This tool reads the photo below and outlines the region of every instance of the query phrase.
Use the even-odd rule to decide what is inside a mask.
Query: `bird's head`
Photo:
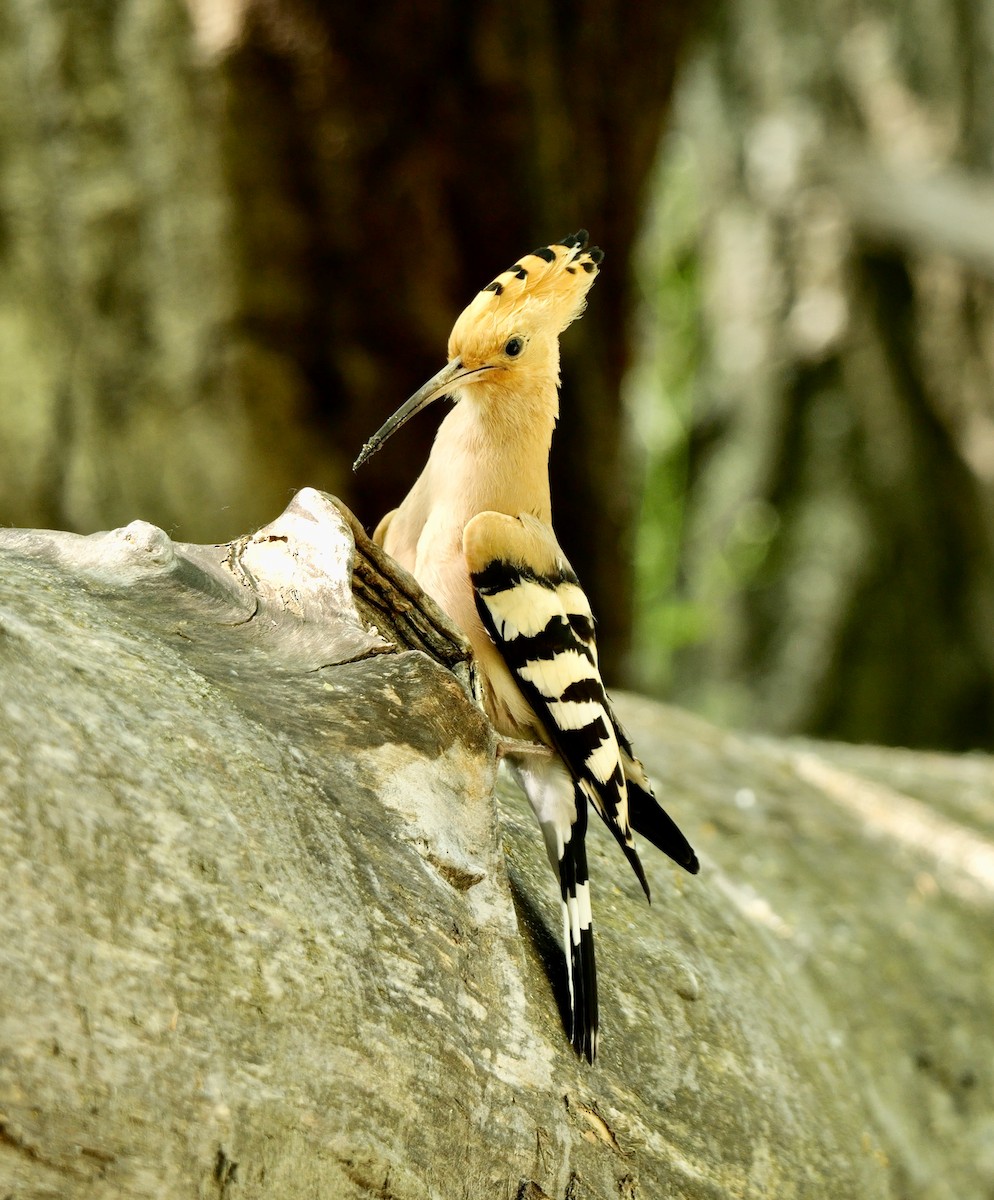
[[[477,399],[486,404],[506,405],[517,395],[538,388],[554,392],[559,380],[559,335],[582,311],[604,254],[598,247],[587,248],[587,232],[582,230],[555,243],[527,254],[478,293],[458,318],[450,334],[447,365],[412,396],[368,441],[354,464],[355,470],[413,415],[443,395]]]

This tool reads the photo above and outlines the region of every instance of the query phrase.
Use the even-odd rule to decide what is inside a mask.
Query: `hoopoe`
[[[592,1063],[597,1049],[598,1004],[585,842],[588,800],[619,843],[648,897],[649,887],[635,847],[633,829],[694,874],[700,865],[687,840],[655,799],[647,775],[615,717],[599,673],[593,619],[589,604],[552,531],[548,464],[553,431],[559,415],[559,334],[582,313],[603,256],[582,231],[528,254],[481,290],[457,319],[448,342],[448,364],[412,396],[364,446],[355,464],[357,468],[412,416],[444,395],[456,402],[440,425],[426,466],[400,507],[383,517],[373,539],[408,569],[468,636],[479,666],[487,715],[501,736],[547,747],[546,754],[509,753],[509,764],[524,788],[543,831],[550,860],[560,879],[573,1046]]]

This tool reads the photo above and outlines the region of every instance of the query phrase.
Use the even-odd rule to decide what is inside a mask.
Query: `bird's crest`
[[[587,230],[581,230],[557,243],[539,248],[523,256],[478,293],[457,320],[450,338],[450,355],[475,326],[486,324],[508,330],[521,325],[557,336],[582,313],[588,292],[597,275],[604,253],[597,247],[587,247],[588,235]]]

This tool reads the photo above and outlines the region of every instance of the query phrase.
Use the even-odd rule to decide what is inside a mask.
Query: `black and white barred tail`
[[[557,759],[513,754],[506,760],[530,802],[543,833],[550,861],[560,881],[563,933],[569,1009],[568,1027],[574,1048],[592,1062],[596,1053],[598,1024],[598,1005],[591,906],[585,843],[587,824],[587,801]]]
[[[576,820],[572,827],[559,867],[563,914],[563,931],[571,1016],[570,1039],[576,1051],[592,1063],[596,1055],[598,1034],[598,999],[592,919],[585,840],[587,823],[587,806],[584,797],[577,791],[575,798]]]

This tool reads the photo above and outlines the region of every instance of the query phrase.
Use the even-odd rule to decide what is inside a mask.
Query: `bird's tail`
[[[550,761],[539,758],[524,760],[512,756],[506,761],[527,796],[541,827],[550,861],[560,880],[563,916],[563,934],[568,994],[570,1038],[577,1052],[593,1062],[597,1047],[598,1009],[594,948],[585,841],[588,819],[588,801],[576,783],[568,777],[558,759]]]
[[[564,847],[559,865],[563,913],[564,946],[567,969],[571,1019],[571,1040],[575,1049],[592,1063],[596,1055],[598,1032],[598,1005],[596,971],[585,840],[588,810],[586,798],[578,788],[575,792],[576,818]]]

